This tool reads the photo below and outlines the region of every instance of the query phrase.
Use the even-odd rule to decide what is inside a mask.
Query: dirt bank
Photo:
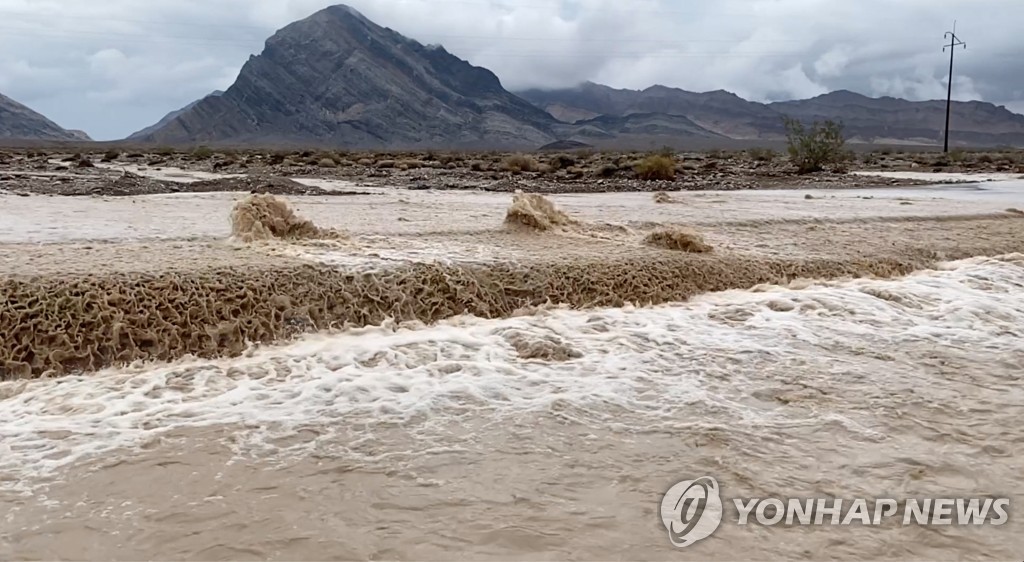
[[[560,303],[579,308],[654,304],[682,300],[699,293],[787,283],[795,279],[903,275],[941,260],[1024,251],[1023,218],[1010,213],[998,216],[856,222],[796,222],[739,224],[706,231],[715,253],[694,254],[644,246],[644,232],[530,234],[495,230],[486,241],[498,255],[488,263],[471,263],[460,259],[381,261],[372,249],[364,252],[365,266],[332,266],[272,255],[273,248],[302,250],[304,246],[234,247],[226,243],[120,244],[23,246],[2,246],[3,255],[24,257],[1,264],[0,298],[6,304],[0,317],[0,362],[4,378],[83,372],[138,360],[171,360],[190,354],[206,357],[241,354],[249,343],[272,343],[306,331],[378,324],[389,318],[430,322],[462,314],[491,318],[508,316],[522,309]],[[305,250],[351,255],[341,247],[321,248],[318,242]],[[453,236],[440,237],[437,243],[452,244]],[[122,259],[131,246],[131,260]]]

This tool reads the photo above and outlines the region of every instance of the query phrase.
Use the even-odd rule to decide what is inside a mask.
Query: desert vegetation
[[[837,123],[792,126],[789,158],[770,146],[734,150],[678,151],[668,148],[647,151],[581,150],[526,152],[451,150],[408,151],[328,149],[234,149],[202,145],[190,147],[78,146],[59,148],[7,148],[0,160],[0,191],[56,194],[147,193],[166,188],[151,185],[141,192],[126,184],[153,184],[149,180],[125,179],[122,172],[170,167],[259,178],[333,178],[413,189],[472,189],[512,192],[518,189],[543,193],[612,191],[674,192],[683,190],[835,187],[910,184],[915,181],[845,175],[847,168],[866,170],[1024,173],[1024,149],[956,149],[945,155],[935,148],[877,147],[847,146]],[[56,182],[26,178],[22,172],[73,172],[102,185],[87,184],[79,180]],[[118,187],[108,189],[102,177],[112,167],[117,170]]]
[[[502,169],[513,173],[526,172],[534,172],[538,170],[538,165],[535,159],[530,156],[522,154],[514,154],[504,159],[501,165]]]
[[[796,119],[785,117],[784,121],[787,137],[787,148],[791,162],[797,167],[798,173],[803,174],[818,172],[828,169],[835,171],[845,171],[845,165],[850,159],[850,152],[846,149],[842,123],[829,120],[820,123],[816,122],[808,126]]]
[[[646,157],[635,165],[634,168],[638,178],[644,180],[657,180],[670,181],[675,178],[675,161],[673,157],[663,154],[653,154]]]

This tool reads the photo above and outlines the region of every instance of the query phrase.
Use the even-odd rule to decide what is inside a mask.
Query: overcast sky
[[[562,87],[589,80],[617,87],[640,89],[656,83],[698,91],[725,89],[757,101],[804,98],[843,88],[871,95],[890,95],[916,99],[944,99],[948,57],[942,53],[943,34],[957,17],[958,31],[969,47],[957,53],[956,99],[983,99],[1024,113],[1024,45],[1019,27],[1024,20],[1024,0],[349,0],[366,17],[424,43],[441,43],[452,53],[495,72],[507,88]],[[0,0],[0,92],[34,108],[66,128],[83,129],[97,140],[119,139],[160,119],[166,113],[233,82],[242,65],[276,29],[336,2],[321,0]]]

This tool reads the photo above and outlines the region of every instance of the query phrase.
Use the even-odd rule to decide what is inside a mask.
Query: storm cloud
[[[804,98],[837,89],[918,99],[945,98],[948,56],[942,52],[943,34],[958,18],[958,31],[969,47],[958,53],[954,98],[986,100],[1024,113],[1024,55],[1017,23],[1024,21],[1024,3],[1019,0],[858,0],[616,0],[352,0],[346,2],[374,21],[427,44],[441,44],[456,55],[494,71],[508,89],[569,86],[588,80],[622,88],[643,88],[656,83],[698,91],[724,89],[757,101]],[[338,1],[305,0],[0,0],[0,91],[42,113],[67,128],[84,130],[97,139],[119,139],[160,119],[166,113],[233,82],[242,65],[276,29]]]

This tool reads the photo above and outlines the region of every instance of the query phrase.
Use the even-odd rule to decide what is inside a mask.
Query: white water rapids
[[[471,559],[750,559],[777,558],[942,559],[1019,557],[1024,545],[1012,503],[1010,522],[1002,527],[739,527],[725,523],[714,536],[683,551],[673,548],[656,513],[662,494],[677,481],[713,474],[727,496],[836,497],[1024,497],[1021,418],[1024,413],[1024,255],[969,259],[895,280],[843,280],[704,295],[686,303],[656,307],[573,311],[556,309],[504,320],[457,318],[432,326],[387,326],[311,336],[286,346],[259,349],[242,358],[139,366],[66,379],[0,383],[0,558],[350,559],[445,559],[456,551]],[[518,352],[532,345],[564,351],[563,360],[525,359]]]

